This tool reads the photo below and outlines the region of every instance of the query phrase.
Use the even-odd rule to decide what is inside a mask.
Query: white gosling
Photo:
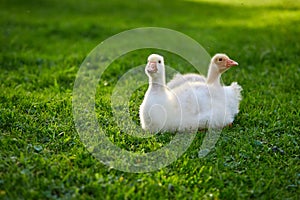
[[[239,105],[242,98],[241,94],[242,88],[241,86],[236,83],[238,82],[234,82],[229,86],[223,86],[220,81],[221,75],[226,71],[232,67],[237,65],[239,64],[235,61],[229,58],[227,55],[223,54],[216,54],[212,59],[210,64],[207,78],[206,83],[208,85],[212,88],[216,89],[219,94],[224,92],[221,90],[225,90],[224,91],[225,98],[223,103],[225,114],[224,122],[224,126],[231,125],[234,120],[235,115],[237,115],[239,111]],[[221,99],[214,99],[214,101],[212,101],[218,104],[222,104]]]
[[[197,103],[196,99],[191,90],[187,93],[184,93],[183,91],[190,88],[185,88],[181,87],[179,91],[173,91],[166,87],[165,75],[165,71],[164,60],[162,56],[155,54],[151,54],[148,58],[148,62],[145,68],[145,72],[149,78],[149,86],[147,91],[145,94],[144,99],[140,107],[140,113],[139,111],[141,125],[144,130],[152,132],[152,133],[169,131],[172,132],[176,131],[197,130],[198,128],[196,115],[190,115],[191,112],[196,114],[194,107],[196,107]]]
[[[148,58],[148,62],[145,68],[145,72],[149,78],[149,86],[147,91],[145,94],[144,99],[140,107],[140,113],[139,111],[141,125],[143,130],[149,131],[153,133],[167,131],[176,131],[176,124],[179,122],[175,119],[169,119],[168,115],[176,116],[178,111],[177,112],[178,102],[176,101],[176,97],[166,86],[165,75],[165,71],[164,60],[162,56],[155,54],[151,54]]]
[[[239,64],[235,61],[230,59],[227,55],[223,54],[216,54],[211,60],[209,67],[207,78],[205,78],[201,75],[195,74],[191,74],[183,75],[185,82],[177,85],[173,90],[177,90],[182,87],[192,87],[197,95],[198,103],[200,107],[199,120],[199,128],[221,128],[228,125],[231,125],[233,121],[235,116],[239,111],[239,104],[242,98],[241,95],[242,87],[235,82],[234,82],[229,86],[223,86],[220,81],[221,75],[230,68]]]

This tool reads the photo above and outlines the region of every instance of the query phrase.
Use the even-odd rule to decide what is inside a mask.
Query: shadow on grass
[[[67,55],[74,51],[81,52],[80,45],[87,42],[91,49],[104,39],[122,31],[136,27],[153,26],[171,28],[182,32],[192,37],[198,41],[211,53],[215,53],[219,51],[227,52],[231,54],[238,54],[243,47],[247,51],[252,48],[257,51],[268,51],[269,46],[283,46],[298,41],[299,29],[296,25],[299,21],[299,11],[296,6],[271,5],[252,7],[242,5],[201,2],[183,1],[143,1],[132,2],[128,1],[91,1],[87,2],[83,1],[59,1],[28,2],[20,1],[4,1],[1,13],[2,17],[0,21],[2,28],[0,65],[7,70],[16,69],[23,66],[35,66],[40,64],[42,60],[51,67],[50,58],[44,55],[53,55],[55,60],[58,53]],[[74,43],[79,46],[72,47]],[[256,46],[262,46],[262,50]],[[295,48],[299,50],[299,45]]]

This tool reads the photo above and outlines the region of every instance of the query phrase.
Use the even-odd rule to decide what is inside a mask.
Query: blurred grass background
[[[216,0],[134,1],[77,1],[39,0],[35,1],[1,0],[0,21],[1,26],[0,45],[0,199],[7,199],[231,199],[299,199],[300,170],[299,153],[300,115],[299,110],[300,38],[300,1],[281,0],[243,1]],[[218,52],[223,52],[239,62],[240,66],[229,71],[223,77],[223,81],[228,84],[236,80],[244,89],[240,113],[236,119],[233,127],[224,129],[221,137],[214,151],[203,159],[196,158],[204,132],[200,132],[190,148],[181,158],[169,166],[156,172],[141,174],[130,174],[107,168],[92,156],[85,148],[75,130],[72,115],[72,88],[79,66],[91,50],[102,41],[115,34],[128,29],[147,26],[164,27],[179,31],[198,41],[211,55]],[[110,96],[114,84],[122,74],[132,67],[145,63],[147,53],[138,51],[130,54],[117,62],[106,73],[100,85],[106,84],[99,93],[97,104],[99,123],[107,128],[112,141],[129,150],[153,150],[164,143],[164,136],[140,144],[137,148],[133,139],[123,140],[111,121]],[[186,68],[183,63],[176,63],[174,57],[165,52],[166,58],[172,67],[184,73],[190,72],[192,68]],[[133,118],[138,121],[137,110],[144,93],[140,91],[132,99]]]

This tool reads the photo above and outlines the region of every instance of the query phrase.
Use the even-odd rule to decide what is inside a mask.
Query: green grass
[[[0,43],[0,199],[300,199],[300,136],[299,86],[300,78],[300,1],[244,1],[244,2],[224,0],[204,1],[143,1],[73,1],[69,0],[61,1],[54,0],[34,1],[1,0],[0,21],[1,26]],[[124,30],[146,26],[154,26],[170,28],[184,33],[198,41],[212,55],[217,52],[223,52],[239,62],[240,66],[229,71],[222,78],[226,84],[237,80],[244,89],[240,112],[231,128],[225,128],[214,150],[207,156],[201,159],[196,156],[205,132],[199,132],[188,151],[172,164],[156,172],[136,174],[123,172],[108,168],[91,155],[81,142],[74,125],[72,113],[72,89],[80,65],[88,53],[103,40]],[[171,135],[161,135],[145,140],[136,140],[130,137],[123,137],[113,121],[110,105],[110,96],[116,82],[130,68],[145,63],[146,57],[151,50],[138,50],[119,59],[106,71],[98,89],[96,105],[99,123],[107,129],[108,137],[120,147],[133,151],[152,151],[159,148],[170,140]],[[168,64],[184,73],[194,71],[192,67],[185,67],[185,62],[166,52],[162,52]],[[144,87],[132,96],[130,104],[133,119],[138,122],[137,107],[142,100]]]

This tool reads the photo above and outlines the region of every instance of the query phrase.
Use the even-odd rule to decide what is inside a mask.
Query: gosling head
[[[237,66],[238,64],[237,62],[229,58],[227,55],[223,54],[216,54],[212,59],[211,61],[213,65],[214,64],[217,67],[220,73],[222,73],[229,69],[230,68],[234,66]]]
[[[155,74],[160,74],[164,75],[164,58],[161,56],[157,54],[152,54],[148,57],[148,61],[145,70],[146,74],[153,76]]]

